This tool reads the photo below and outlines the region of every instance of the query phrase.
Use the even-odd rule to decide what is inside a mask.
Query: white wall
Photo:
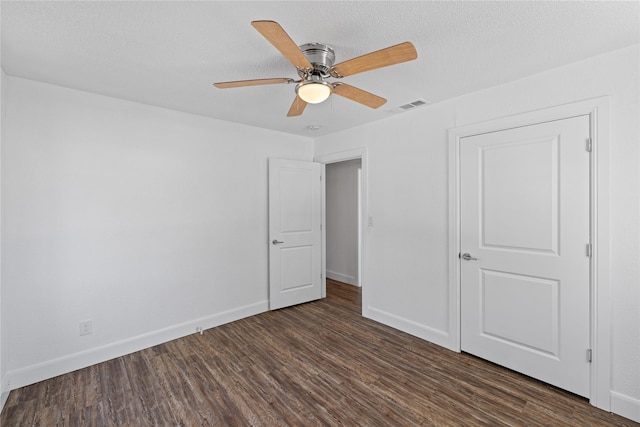
[[[361,166],[361,159],[356,159],[348,161],[326,164],[326,240],[327,244],[326,257],[326,274],[328,278],[354,285],[359,285],[358,269],[358,172]]]
[[[8,348],[5,343],[7,336],[7,334],[3,332],[7,322],[3,322],[3,317],[5,312],[2,307],[2,289],[1,274],[0,276],[0,410],[1,412],[8,398],[8,392],[5,388],[6,381],[5,377],[6,373],[6,353]],[[1,153],[2,141],[2,123],[4,120],[4,86],[5,74],[3,69],[1,60],[2,56],[0,48],[0,151]],[[0,3],[0,35],[1,33],[1,23],[2,7]],[[0,178],[2,174],[1,165],[0,167]],[[1,190],[0,192],[0,208],[1,206]],[[1,235],[1,219],[0,221],[0,237]],[[0,256],[0,272],[1,270],[1,254]],[[0,246],[0,253],[1,251],[1,244]]]
[[[209,327],[268,310],[267,158],[272,157],[312,160],[313,140],[158,108],[8,76],[5,82],[7,107],[2,146],[2,281],[4,321],[9,320],[7,368],[11,389],[196,331],[197,326]],[[79,321],[93,319],[93,334],[79,337]]]
[[[449,128],[606,95],[611,96],[612,110],[611,226],[612,346],[612,410],[640,422],[640,271],[638,253],[640,249],[639,210],[640,179],[639,174],[640,109],[639,92],[639,46],[633,46],[497,87],[391,117],[386,120],[316,139],[315,155],[320,156],[357,147],[368,147],[369,214],[374,217],[374,226],[368,229],[367,287],[369,294],[369,315],[378,320],[443,345],[449,332],[448,317],[448,175],[447,132]]]
[[[6,343],[8,335],[5,332],[7,322],[2,320],[7,311],[3,309],[2,292],[3,294],[1,276],[0,274],[0,412],[8,398],[9,393],[6,385],[7,381],[6,376],[7,371],[6,362],[8,359],[7,355],[8,347]],[[1,61],[2,56],[0,51],[0,153],[1,153],[3,129],[2,123],[4,122],[5,113],[5,104],[4,100],[5,96],[5,75]],[[0,34],[1,32],[1,15],[2,7],[0,4]],[[0,216],[1,214],[1,191],[0,189]],[[0,163],[0,178],[2,174],[1,163]],[[1,221],[0,219],[0,237],[1,235]],[[1,270],[1,254],[0,256],[0,272]],[[0,246],[0,254],[1,252],[1,244]]]
[[[3,307],[2,293],[3,294],[1,275],[0,276],[0,412],[8,399],[9,391],[7,385],[7,371],[8,349],[7,341],[8,337],[6,330],[8,323],[3,319],[7,312]],[[4,122],[6,109],[4,100],[5,96],[5,74],[0,63],[0,154],[2,145],[4,128],[1,124]],[[0,189],[1,187],[1,175],[2,177],[1,160],[0,162]],[[1,199],[1,189],[0,192],[0,208],[2,204]],[[0,237],[2,230],[0,219]],[[1,254],[0,256],[0,272],[1,270]],[[0,246],[0,255],[1,253],[1,244]],[[0,214],[1,216],[1,207]]]

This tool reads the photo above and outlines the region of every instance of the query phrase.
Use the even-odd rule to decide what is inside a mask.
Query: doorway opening
[[[360,206],[361,158],[327,164],[325,172],[326,198],[325,210],[326,214],[326,278],[336,281],[359,287],[361,286],[360,273],[361,265],[360,256],[361,252],[360,241],[360,219],[361,211]]]
[[[358,148],[316,157],[314,161],[325,164],[324,214],[323,222],[325,226],[323,239],[324,255],[323,264],[328,290],[338,287],[347,287],[350,292],[356,292],[361,314],[367,318],[367,274],[366,244],[367,238],[366,227],[368,215],[367,204],[367,148]]]

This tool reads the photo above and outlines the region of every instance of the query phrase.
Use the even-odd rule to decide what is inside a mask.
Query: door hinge
[[[587,362],[591,363],[592,361],[592,349],[587,349],[586,352],[586,356]]]
[[[588,138],[586,142],[586,151],[588,152],[592,152],[592,145],[593,147],[592,139],[590,138]]]
[[[586,245],[586,256],[590,258],[592,257],[593,248],[592,247],[592,243],[591,245],[590,243]]]

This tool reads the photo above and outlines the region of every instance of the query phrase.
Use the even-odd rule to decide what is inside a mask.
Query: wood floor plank
[[[358,288],[327,280],[327,299],[261,314],[189,336],[13,391],[0,417],[1,426],[329,426],[622,426],[640,426],[632,421],[594,408],[584,399],[467,354],[455,353],[360,316],[361,295]]]

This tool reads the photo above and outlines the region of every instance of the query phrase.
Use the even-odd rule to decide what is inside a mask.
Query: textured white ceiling
[[[474,2],[433,1],[411,2],[392,1],[226,2],[152,2],[148,1],[26,2],[2,1],[2,66],[7,74],[226,120],[311,137],[326,134],[388,117],[397,106],[422,98],[433,103],[523,77],[578,60],[640,42],[639,2]],[[320,105],[309,105],[301,117],[285,117],[294,96],[294,85],[274,85],[221,90],[212,87],[212,82],[273,77],[297,77],[295,70],[250,24],[251,20],[277,20],[297,44],[322,41],[336,49],[336,63],[407,40],[413,42],[418,52],[418,60],[345,78],[345,82],[387,98],[389,102],[376,111],[338,96]],[[320,130],[310,131],[308,125],[321,125]]]

